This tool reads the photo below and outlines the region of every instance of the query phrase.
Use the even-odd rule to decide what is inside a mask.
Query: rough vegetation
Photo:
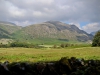
[[[61,58],[59,61],[51,62],[42,62],[36,63],[30,62],[32,63],[24,62],[18,62],[10,63],[7,61],[3,63],[0,63],[0,75],[100,75],[100,60],[90,60],[78,59],[74,57],[72,57],[69,59],[65,57]]]

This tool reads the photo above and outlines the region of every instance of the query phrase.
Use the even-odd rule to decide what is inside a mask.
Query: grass
[[[0,48],[0,62],[3,62],[8,60],[8,61],[12,62],[27,61],[34,62],[49,61],[54,61],[58,60],[62,57],[70,57],[68,58],[75,56],[73,57],[88,59],[96,59],[100,60],[100,48],[98,47],[83,47],[79,48],[70,48],[66,49],[68,48],[64,49],[56,49],[44,48],[40,49],[28,48]]]

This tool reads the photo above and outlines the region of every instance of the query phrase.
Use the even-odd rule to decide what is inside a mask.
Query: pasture
[[[83,58],[87,60],[88,59],[96,59],[100,60],[100,47],[81,47],[79,48],[62,48],[58,49],[44,48],[39,49],[29,48],[0,48],[0,62],[8,61],[11,62],[18,62],[22,61],[21,62],[25,61],[32,62],[39,62],[46,61],[44,62],[49,61],[56,61],[60,59],[62,57],[68,57],[68,58],[72,57]]]

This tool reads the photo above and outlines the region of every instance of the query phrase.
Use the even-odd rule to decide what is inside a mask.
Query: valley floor
[[[35,62],[50,61],[56,61],[60,59],[62,57],[68,57],[68,58],[72,57],[83,58],[87,60],[88,59],[95,59],[93,60],[97,59],[100,60],[100,47],[82,47],[80,48],[69,48],[71,49],[65,48],[56,49],[46,48],[39,49],[29,48],[0,48],[0,62],[2,62],[6,61],[13,62],[26,61]]]

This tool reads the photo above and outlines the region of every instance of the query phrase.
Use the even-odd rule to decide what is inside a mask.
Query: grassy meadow
[[[29,48],[0,48],[0,62],[8,61],[11,62],[16,62],[23,61],[21,62],[26,61],[35,62],[50,61],[54,61],[58,60],[62,57],[70,57],[68,58],[73,57],[88,59],[96,59],[100,60],[100,47],[81,47],[79,48],[62,48],[58,49],[44,48],[39,49]]]

